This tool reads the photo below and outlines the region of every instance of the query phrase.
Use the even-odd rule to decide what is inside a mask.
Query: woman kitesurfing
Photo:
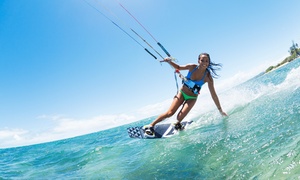
[[[189,70],[187,77],[183,77],[183,84],[180,90],[174,98],[172,103],[168,110],[164,113],[158,116],[153,122],[148,125],[145,125],[143,128],[145,132],[145,136],[150,137],[155,137],[154,126],[165,119],[170,117],[174,115],[174,114],[179,108],[182,105],[181,109],[177,115],[177,121],[174,125],[176,130],[182,130],[183,128],[181,122],[191,110],[195,104],[199,93],[203,84],[208,83],[208,87],[212,98],[219,111],[221,115],[226,116],[228,115],[223,111],[216,92],[214,87],[214,83],[213,78],[219,75],[215,71],[219,69],[221,65],[220,64],[216,64],[212,62],[208,53],[201,53],[198,57],[198,65],[196,64],[179,65],[173,62],[171,58],[165,58],[163,62],[167,62],[179,72],[179,70]]]

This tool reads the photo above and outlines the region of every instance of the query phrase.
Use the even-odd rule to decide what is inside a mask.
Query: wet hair
[[[201,53],[198,57],[198,61],[202,55],[204,55],[208,57],[209,61],[209,67],[208,65],[207,69],[210,73],[210,74],[213,78],[217,78],[220,76],[215,72],[221,69],[222,68],[222,64],[218,63],[215,63],[211,61],[210,56],[208,53]]]

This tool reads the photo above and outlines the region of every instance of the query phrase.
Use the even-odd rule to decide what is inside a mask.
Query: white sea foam
[[[293,68],[288,74],[285,79],[283,83],[279,84],[277,87],[277,89],[292,89],[294,90],[300,87],[300,67],[296,68]]]

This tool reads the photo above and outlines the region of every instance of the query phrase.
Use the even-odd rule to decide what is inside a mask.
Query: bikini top
[[[195,94],[199,94],[200,92],[200,90],[202,86],[205,82],[204,83],[204,79],[207,73],[207,69],[205,72],[201,80],[195,81],[197,80],[191,80],[191,76],[194,71],[198,68],[198,66],[191,71],[189,71],[186,77],[187,80],[185,82],[183,79],[183,84],[187,87]]]

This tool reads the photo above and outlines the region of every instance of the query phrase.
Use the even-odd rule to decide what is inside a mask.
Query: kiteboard
[[[127,130],[129,137],[134,138],[147,139],[152,138],[150,139],[157,138],[165,138],[170,137],[178,133],[178,130],[175,129],[173,123],[169,123],[165,124],[158,124],[154,126],[155,137],[148,137],[145,133],[143,129],[143,126],[129,127],[128,126]],[[183,121],[185,122],[181,122],[185,130],[193,121]]]

